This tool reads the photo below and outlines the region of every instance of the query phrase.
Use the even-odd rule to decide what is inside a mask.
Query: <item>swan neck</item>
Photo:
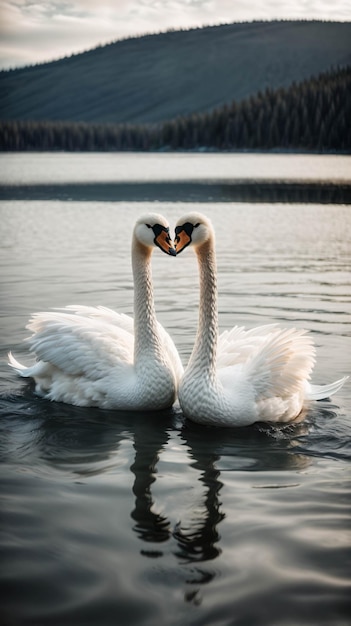
[[[199,268],[200,280],[200,297],[199,316],[197,336],[192,356],[190,362],[192,367],[199,367],[202,372],[206,372],[211,379],[215,377],[216,367],[216,357],[218,333],[217,285],[217,276],[214,237],[212,237],[196,250]]]
[[[159,344],[158,339],[157,321],[154,303],[151,264],[152,250],[134,240],[132,246],[132,264],[134,283],[134,351],[135,363],[142,357],[154,355]]]

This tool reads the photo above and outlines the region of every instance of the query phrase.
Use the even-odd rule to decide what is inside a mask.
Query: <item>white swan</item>
[[[178,254],[189,245],[193,246],[198,260],[200,276],[200,299],[199,320],[196,340],[189,362],[179,387],[179,401],[184,414],[194,421],[206,425],[231,426],[246,426],[258,421],[273,422],[290,422],[301,414],[306,400],[326,398],[340,389],[347,377],[325,386],[311,385],[308,381],[315,362],[315,349],[305,330],[281,329],[274,324],[247,330],[239,326],[218,336],[216,265],[214,232],[210,221],[200,213],[192,213],[178,220],[175,233],[175,247]]]
[[[178,353],[169,335],[157,321],[154,306],[151,266],[152,251],[156,246],[168,254],[176,255],[170,236],[168,224],[163,215],[149,214],[138,219],[134,228],[132,243],[132,263],[134,282],[134,325],[132,318],[103,307],[69,306],[57,311],[34,314],[27,327],[34,333],[29,339],[30,349],[38,359],[32,367],[24,367],[9,353],[9,363],[21,376],[33,378],[36,384],[36,393],[48,399],[80,406],[91,406],[121,410],[156,410],[171,407],[176,397],[177,385],[183,370]]]

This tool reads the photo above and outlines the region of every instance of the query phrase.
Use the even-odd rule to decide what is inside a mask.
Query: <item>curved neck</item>
[[[159,347],[157,321],[154,304],[151,265],[152,250],[147,248],[134,239],[132,246],[132,264],[134,283],[134,362],[136,363],[141,357],[154,355]]]
[[[214,237],[211,237],[206,243],[196,249],[199,268],[200,280],[200,294],[199,317],[197,335],[193,351],[188,365],[192,369],[200,368],[203,374],[208,375],[211,380],[214,380],[216,371],[216,357],[218,333],[217,287],[217,276]]]

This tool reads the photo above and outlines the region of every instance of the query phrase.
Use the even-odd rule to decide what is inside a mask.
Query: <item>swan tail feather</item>
[[[40,360],[35,362],[32,366],[26,366],[18,362],[10,351],[8,354],[8,362],[9,366],[13,368],[19,376],[26,378],[33,378],[35,379],[44,375],[46,375],[51,368],[50,364],[44,362]]]
[[[23,377],[27,377],[31,375],[28,372],[29,368],[22,364],[18,362],[12,354],[10,351],[8,354],[8,365],[13,368],[16,372],[18,374]]]
[[[326,399],[338,392],[342,387],[347,380],[348,380],[349,376],[344,377],[327,385],[318,385],[310,384],[308,388],[307,395],[308,400],[321,400]]]

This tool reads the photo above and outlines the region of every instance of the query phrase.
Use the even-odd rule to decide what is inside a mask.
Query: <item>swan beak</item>
[[[155,242],[158,247],[167,254],[174,256],[176,256],[176,251],[170,238],[168,230],[162,230],[159,234],[155,239]]]
[[[179,230],[177,226],[175,236],[175,246],[176,254],[178,254],[187,246],[191,243],[191,237],[186,233],[185,229]]]

